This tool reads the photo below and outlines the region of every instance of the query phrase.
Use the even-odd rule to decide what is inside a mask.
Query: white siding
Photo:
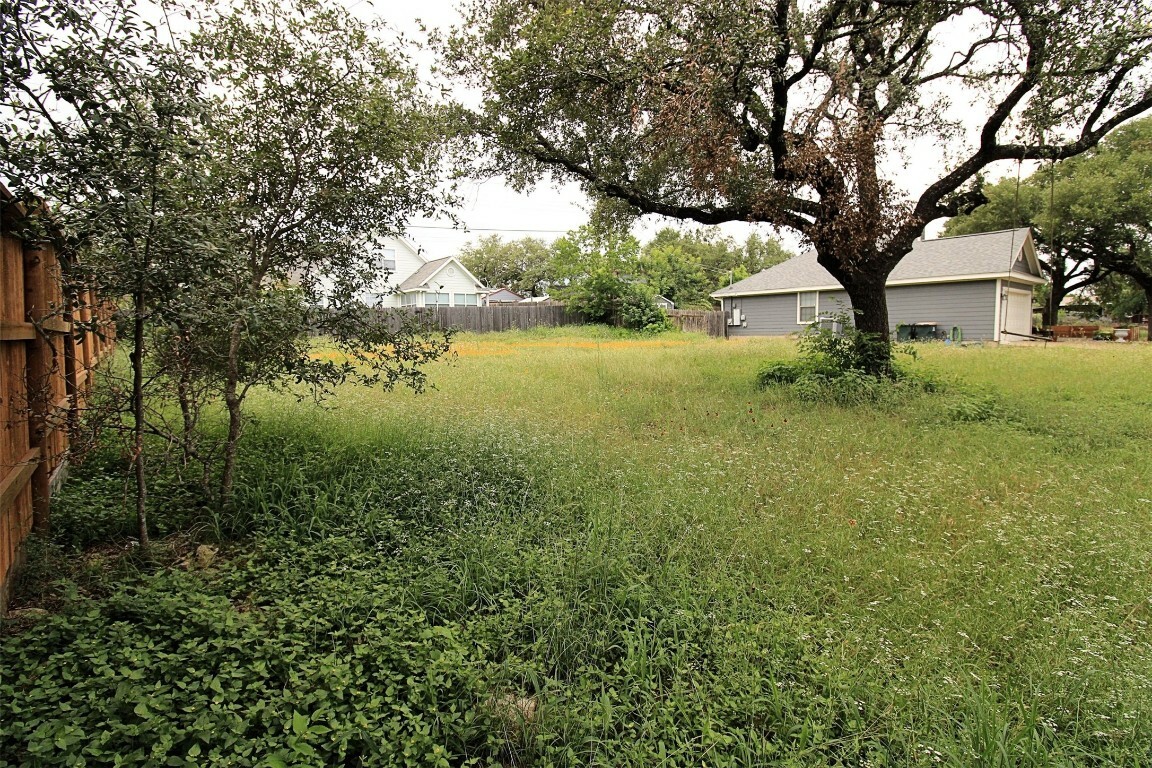
[[[417,271],[426,263],[425,259],[403,241],[395,239],[382,239],[379,244],[381,249],[395,249],[396,269],[394,273],[384,276],[369,289],[368,304],[378,300],[380,305],[386,307],[401,307],[401,300],[399,295],[391,291],[402,282]]]
[[[428,282],[430,288],[436,290],[438,286],[443,286],[442,291],[453,293],[478,293],[476,283],[468,278],[461,267],[454,263],[450,263],[432,277]]]
[[[1001,341],[1010,343],[1025,340],[1020,337],[1011,334],[1030,335],[1032,330],[1032,293],[1011,289],[1007,291],[1006,304],[1006,323],[1004,329],[1007,333],[1003,335]]]

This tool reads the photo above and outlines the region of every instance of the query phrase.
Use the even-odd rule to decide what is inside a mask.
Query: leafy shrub
[[[600,323],[618,323],[625,328],[650,332],[661,332],[672,327],[666,312],[655,304],[655,294],[648,286],[623,279],[615,272],[605,268],[594,271],[582,280],[573,290],[568,301],[569,306],[585,315],[590,321]]]
[[[871,361],[875,359],[877,342],[870,336],[857,330],[846,315],[842,313],[832,317],[833,324],[812,323],[799,340],[801,356],[797,361],[769,361],[757,372],[757,383],[760,388],[787,386],[794,397],[804,402],[827,403],[845,406],[895,403],[911,395],[940,390],[940,382],[930,376],[910,371],[894,363],[890,367],[888,376],[877,376],[868,372]],[[908,347],[891,348],[915,358],[915,350]]]
[[[620,321],[624,327],[651,333],[656,333],[671,330],[673,326],[665,310],[655,304],[654,295],[643,286],[633,284],[629,286],[622,299],[620,314]]]
[[[802,377],[812,372],[810,368],[802,362],[794,361],[770,361],[761,367],[757,374],[757,385],[762,389],[775,385],[796,383]]]
[[[824,317],[810,324],[799,340],[801,357],[809,361],[815,369],[828,373],[851,371],[871,372],[876,369],[876,360],[882,356],[890,359],[893,345],[857,329],[850,315],[845,312],[838,312]],[[881,372],[890,374],[890,369]]]

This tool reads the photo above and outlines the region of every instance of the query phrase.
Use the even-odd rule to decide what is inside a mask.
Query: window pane
[[[818,292],[802,292],[798,294],[798,322],[803,323],[808,323],[814,321],[816,317],[818,304]]]

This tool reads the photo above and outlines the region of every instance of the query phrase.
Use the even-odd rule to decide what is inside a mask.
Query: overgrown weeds
[[[756,392],[750,383],[758,360],[784,352],[783,342],[745,342],[597,347],[586,338],[519,336],[516,356],[470,356],[438,374],[438,390],[420,398],[346,391],[330,413],[267,396],[241,457],[237,501],[231,509],[186,508],[187,529],[167,564],[145,561],[131,549],[82,550],[85,506],[118,503],[116,455],[78,468],[60,503],[71,505],[43,573],[61,587],[48,615],[29,616],[0,642],[0,764],[148,762],[314,765],[987,765],[1137,765],[1149,763],[1152,738],[1148,496],[1137,458],[1151,422],[1138,385],[1144,351],[922,349],[935,367],[971,383],[940,398],[910,398],[898,408],[822,408]],[[195,558],[199,544],[225,542],[214,558]],[[1068,429],[1066,445],[1032,428]]]

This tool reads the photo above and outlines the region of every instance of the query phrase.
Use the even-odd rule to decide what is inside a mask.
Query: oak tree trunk
[[[1053,270],[1050,275],[1050,287],[1048,299],[1042,310],[1042,326],[1049,327],[1058,324],[1058,315],[1060,306],[1067,293],[1065,277],[1061,270]]]
[[[849,297],[854,312],[856,328],[863,334],[862,345],[857,351],[857,356],[865,372],[877,376],[887,377],[892,375],[890,335],[886,291],[883,280],[865,279],[856,279],[840,280]]]

